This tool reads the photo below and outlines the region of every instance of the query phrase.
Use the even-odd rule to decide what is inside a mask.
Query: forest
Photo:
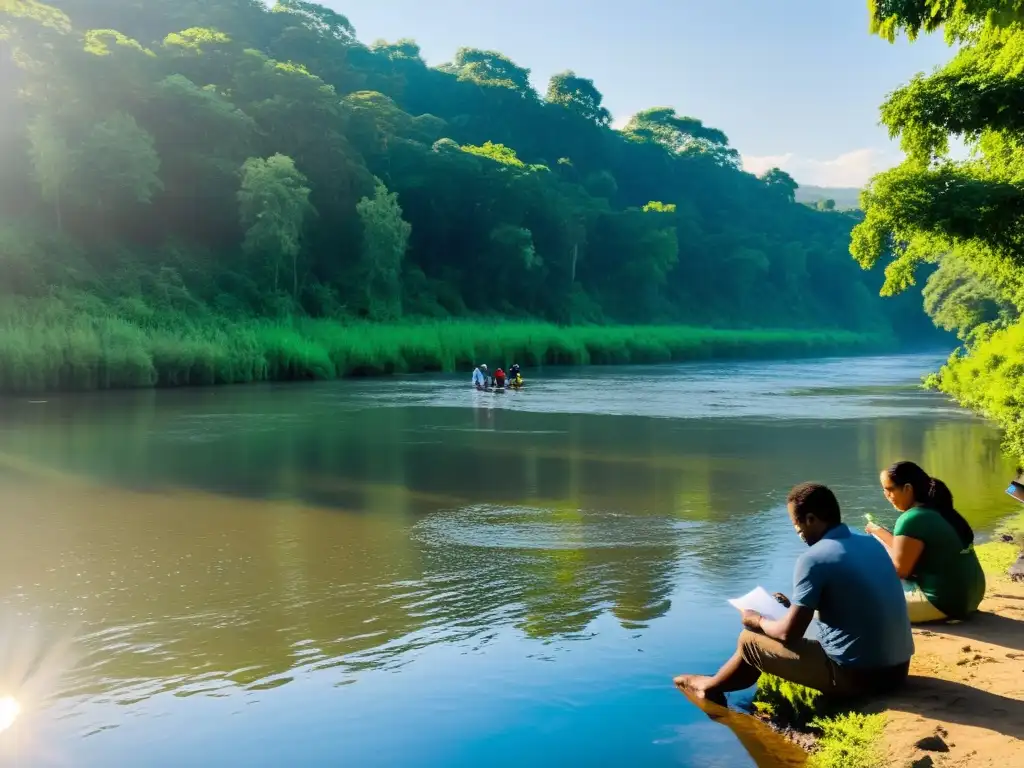
[[[893,138],[899,138],[907,159],[899,166],[876,176],[861,198],[866,217],[853,231],[851,251],[866,269],[885,263],[884,294],[894,295],[911,289],[921,268],[934,270],[924,287],[925,307],[939,325],[958,334],[962,344],[929,383],[1003,426],[1009,451],[1024,461],[1024,323],[1020,317],[1024,304],[1024,117],[1019,106],[1024,95],[1024,2],[1000,0],[979,0],[967,3],[954,0],[870,0],[871,31],[893,42],[901,32],[911,40],[922,34],[942,32],[955,53],[947,65],[930,74],[918,76],[889,96],[880,113]],[[961,139],[971,151],[966,161],[950,157],[950,138]]]
[[[919,289],[889,302],[880,298],[882,267],[862,269],[848,256],[850,230],[876,227],[871,213],[839,209],[831,200],[796,201],[797,183],[780,169],[747,174],[724,132],[666,106],[642,110],[617,131],[594,82],[569,70],[554,76],[540,94],[525,67],[498,52],[462,48],[445,65],[427,66],[414,40],[363,42],[341,13],[300,0],[113,0],[0,0],[0,322],[0,392],[305,378],[404,370],[459,370],[482,354],[519,355],[534,362],[645,361],[718,354],[885,347],[944,339],[922,311]],[[934,291],[933,313],[949,312],[948,291]]]

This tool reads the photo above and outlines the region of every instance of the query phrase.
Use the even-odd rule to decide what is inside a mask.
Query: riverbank
[[[893,341],[883,334],[866,334],[843,331],[718,329],[675,326],[561,326],[535,322],[488,320],[378,324],[305,318],[263,319],[230,317],[208,313],[158,312],[140,303],[80,305],[56,299],[5,302],[0,308],[0,394],[28,394],[57,391],[217,385],[263,381],[289,381],[407,373],[464,371],[483,361],[495,366],[518,362],[526,369],[548,364],[569,365],[650,363],[717,358],[775,358],[869,351],[887,346]]]
[[[978,546],[978,553],[987,574],[988,588],[978,614],[966,623],[917,626],[913,629],[916,651],[911,664],[909,685],[897,695],[888,697],[858,711],[822,716],[817,693],[774,680],[763,680],[754,704],[761,717],[812,752],[808,764],[813,768],[928,768],[932,766],[984,768],[1024,765],[1024,583],[1013,582],[1006,573],[1024,544],[1024,511],[1006,521],[989,541]]]

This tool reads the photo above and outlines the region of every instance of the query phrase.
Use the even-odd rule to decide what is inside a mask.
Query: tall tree
[[[382,181],[377,180],[373,196],[364,198],[357,204],[356,209],[363,226],[363,241],[360,276],[363,287],[367,315],[374,320],[396,319],[402,315],[401,294],[401,273],[412,227],[402,218],[402,211],[395,193],[389,191]]]
[[[578,114],[585,119],[604,126],[611,122],[611,113],[602,105],[603,97],[594,84],[593,80],[579,77],[572,70],[554,75],[550,78],[546,99],[549,103],[561,105]]]
[[[118,112],[92,126],[77,149],[74,179],[74,191],[79,205],[106,214],[113,214],[127,205],[150,203],[163,186],[159,177],[160,159],[156,151],[152,135],[140,127],[132,115]]]
[[[54,123],[44,115],[39,115],[28,126],[28,135],[31,158],[36,178],[43,199],[53,204],[55,219],[58,231],[63,231],[63,223],[61,202],[64,190],[74,170],[74,161],[66,138]]]
[[[759,178],[769,189],[779,194],[785,199],[790,202],[795,201],[796,192],[799,186],[789,174],[776,167],[773,167],[762,174]],[[833,205],[829,209],[834,208],[834,201],[831,201]]]
[[[283,259],[290,259],[292,267],[292,295],[297,298],[299,290],[298,259],[301,252],[301,238],[304,225],[314,210],[309,200],[310,192],[306,177],[298,170],[290,157],[276,154],[268,158],[249,158],[242,167],[241,185],[238,194],[240,217],[245,230],[243,248],[250,257],[259,258],[271,269],[273,291],[278,291],[280,273]]]
[[[943,260],[927,292],[928,306],[939,323],[964,333],[1006,301],[1019,313],[1024,307],[1024,124],[1020,108],[1024,95],[1021,62],[1024,58],[1024,6],[1017,0],[871,0],[871,30],[892,42],[901,31],[911,38],[944,27],[948,43],[959,46],[950,63],[928,75],[920,75],[890,95],[882,107],[882,121],[900,141],[907,157],[901,165],[875,177],[863,194],[865,220],[854,229],[850,251],[865,268],[886,259],[884,294],[895,294],[914,284],[919,265]],[[1024,379],[1019,361],[1024,350],[1024,325],[1004,317],[1005,328],[983,323],[967,334],[966,354],[953,357],[933,382],[963,403],[997,419],[1005,427],[1009,447],[1024,457]],[[949,156],[950,138],[960,137],[974,152],[970,159],[958,162]],[[944,265],[949,257],[956,259],[956,269]]]
[[[446,65],[445,69],[456,74],[459,78],[482,86],[507,89],[516,93],[525,98],[536,99],[536,93],[530,83],[530,70],[516,64],[509,58],[501,53],[472,48],[459,48],[452,64]]]

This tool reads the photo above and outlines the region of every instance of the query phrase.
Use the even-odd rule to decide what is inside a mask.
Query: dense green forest
[[[775,168],[758,177],[743,171],[725,133],[663,106],[641,111],[617,131],[593,81],[569,71],[553,76],[542,95],[532,87],[529,70],[496,52],[463,48],[444,66],[428,67],[414,41],[362,43],[343,14],[300,0],[281,0],[272,9],[255,0],[0,0],[0,381],[0,391],[340,375],[346,372],[460,367],[485,351],[495,324],[523,323],[521,338],[495,354],[529,349],[539,320],[560,327],[585,324],[677,327],[743,330],[739,345],[757,345],[756,328],[790,328],[794,345],[818,346],[935,340],[917,293],[889,303],[878,298],[881,270],[861,271],[847,253],[850,232],[862,215],[796,203],[794,179]],[[376,342],[323,341],[366,323],[400,323],[405,337],[419,335],[415,361]],[[534,359],[583,361],[600,356],[601,341],[548,343]],[[611,358],[658,359],[688,354],[684,345],[639,340]],[[467,348],[436,351],[437,322],[463,318]]]
[[[1024,150],[1024,4],[1018,0],[871,0],[872,30],[892,42],[901,31],[911,38],[943,29],[947,42],[958,50],[948,65],[927,76],[921,75],[889,96],[882,108],[882,118],[893,137],[899,137],[907,157],[903,164],[874,178],[862,198],[867,218],[853,232],[852,252],[866,268],[886,261],[885,293],[898,294],[912,285],[920,266],[938,267],[924,285],[926,308],[940,326],[956,331],[964,343],[930,382],[964,404],[997,420],[1005,429],[1010,450],[1024,459],[1024,321]],[[973,152],[968,160],[956,162],[949,157],[949,137],[962,138]]]

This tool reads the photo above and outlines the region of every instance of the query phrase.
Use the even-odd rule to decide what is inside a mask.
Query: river
[[[0,636],[0,683],[12,684],[10,648],[75,633],[77,656],[43,677],[55,701],[25,711],[0,741],[28,764],[186,766],[541,766],[592,765],[767,766],[800,764],[789,745],[747,719],[713,722],[673,688],[674,673],[713,671],[732,649],[740,620],[725,600],[760,584],[788,592],[793,560],[802,550],[784,511],[785,493],[797,481],[820,480],[835,489],[852,524],[869,511],[888,523],[893,517],[876,483],[879,468],[897,459],[912,458],[949,483],[961,510],[983,532],[1014,509],[1002,490],[1013,473],[990,427],[914,386],[941,358],[918,356],[526,371],[527,389],[498,395],[471,391],[464,377],[415,377],[293,385],[112,393],[0,402],[0,602],[7,613]]]

